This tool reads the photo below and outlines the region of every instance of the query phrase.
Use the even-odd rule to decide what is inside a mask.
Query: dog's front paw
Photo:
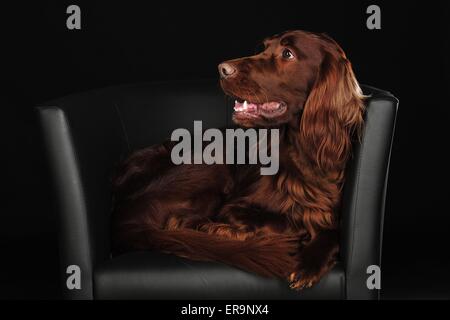
[[[299,267],[297,271],[291,273],[288,279],[291,288],[295,290],[301,290],[305,288],[309,288],[318,283],[323,276],[334,266],[336,262],[334,261],[322,266],[318,266],[315,268],[308,269],[310,268]]]
[[[317,274],[313,274],[305,272],[300,271],[296,271],[296,272],[291,273],[288,280],[289,280],[290,288],[296,290],[301,290],[305,288],[310,288],[320,280],[320,276]]]

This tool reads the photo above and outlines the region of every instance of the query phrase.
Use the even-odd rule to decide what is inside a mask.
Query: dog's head
[[[304,31],[289,31],[263,40],[263,50],[253,56],[230,60],[222,63],[218,66],[221,79],[221,85],[225,93],[235,99],[233,121],[239,125],[245,127],[272,127],[287,123],[299,126],[299,116],[303,114],[302,119],[308,113],[313,117],[335,117],[345,122],[350,122],[361,113],[361,92],[352,70],[351,65],[340,46],[328,36]],[[301,121],[306,123],[308,118]]]

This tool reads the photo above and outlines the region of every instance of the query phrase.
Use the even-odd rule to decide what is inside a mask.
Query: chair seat
[[[261,277],[223,264],[217,263],[193,261],[162,253],[145,251],[128,253],[114,258],[105,262],[94,271],[94,295],[96,299],[341,299],[345,298],[344,282],[345,277],[343,267],[339,264],[314,287],[297,292],[290,289],[286,281]]]

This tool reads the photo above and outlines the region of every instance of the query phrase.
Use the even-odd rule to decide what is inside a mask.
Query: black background
[[[36,1],[32,3],[1,4],[2,32],[2,74],[4,92],[1,99],[2,181],[3,186],[0,216],[0,298],[59,298],[57,245],[51,191],[33,106],[49,99],[84,90],[118,84],[162,80],[217,78],[217,63],[227,59],[252,54],[258,41],[267,36],[288,29],[301,29],[327,33],[337,40],[348,54],[360,82],[391,91],[401,100],[393,149],[386,210],[383,255],[383,298],[450,298],[450,212],[448,139],[450,63],[450,14],[446,2],[361,1],[357,2],[315,1],[210,1],[186,2],[162,1],[88,1]],[[75,3],[81,7],[82,30],[69,31],[66,27],[66,7]],[[371,4],[379,4],[382,14],[382,30],[366,29],[366,7]]]

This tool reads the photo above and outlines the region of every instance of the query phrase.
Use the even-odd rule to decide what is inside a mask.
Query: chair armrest
[[[371,265],[381,266],[381,252],[384,212],[388,173],[391,149],[395,125],[398,104],[398,100],[387,92],[375,92],[368,102],[365,115],[365,122],[361,142],[356,145],[353,158],[349,165],[347,179],[344,191],[342,215],[341,255],[346,271],[346,295],[348,299],[379,299],[379,290],[367,288],[367,280],[370,275],[367,271],[367,267]]]
[[[83,98],[76,96],[57,101],[58,106],[43,106],[37,108],[38,116],[42,129],[44,144],[48,156],[50,172],[54,187],[54,195],[57,211],[57,219],[60,255],[60,266],[62,289],[64,297],[70,299],[93,299],[93,271],[96,265],[109,258],[110,253],[109,232],[110,224],[109,220],[111,203],[110,178],[113,167],[127,151],[119,119],[113,104],[100,103],[95,97]],[[80,267],[81,273],[81,289],[70,289],[66,285],[66,281],[69,275],[66,271],[69,265],[76,265]]]
[[[92,263],[91,240],[88,231],[88,225],[86,201],[73,143],[64,111],[56,107],[40,107],[38,111],[44,137],[44,141],[49,157],[50,168],[57,200],[58,222],[59,229],[58,233],[60,248],[61,269],[62,283],[66,282],[66,270],[69,265],[78,265],[81,270],[81,289],[69,291],[66,287],[63,290],[68,298],[92,298]]]

